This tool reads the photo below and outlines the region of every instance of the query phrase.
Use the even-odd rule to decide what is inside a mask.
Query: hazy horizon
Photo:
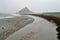
[[[60,12],[60,0],[0,0],[0,13],[13,13],[17,12],[26,6],[27,6],[31,11],[39,13],[40,12]]]

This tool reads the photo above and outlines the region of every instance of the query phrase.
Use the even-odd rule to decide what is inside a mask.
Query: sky
[[[17,12],[23,8],[26,7],[28,7],[31,11],[39,13],[40,12],[60,12],[60,0],[0,0],[0,13],[13,13]]]

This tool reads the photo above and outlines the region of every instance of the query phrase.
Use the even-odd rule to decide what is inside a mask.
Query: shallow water
[[[57,40],[57,38],[56,33],[57,35],[56,28],[57,26],[54,24],[50,22],[49,22],[46,20],[45,19],[33,16],[28,15],[30,16],[28,17],[31,17],[35,19],[36,20],[32,23],[17,31],[11,35],[6,39],[4,40]]]
[[[9,14],[11,15],[5,14],[7,15],[4,14],[0,16],[0,19],[9,18],[13,18],[18,16],[22,16],[21,15],[17,14]]]

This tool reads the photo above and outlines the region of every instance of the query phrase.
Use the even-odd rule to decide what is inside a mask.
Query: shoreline
[[[3,18],[3,22],[1,19],[2,22],[0,24],[4,24],[2,26],[8,26],[8,28],[9,29],[4,30],[1,35],[1,32],[0,35],[0,40],[4,40],[9,36],[18,30],[27,25],[33,22],[35,20],[33,18],[26,16],[19,16],[21,17],[12,18],[12,21],[10,17],[10,20],[8,17],[5,21]],[[29,19],[30,19],[30,20],[29,21]],[[8,21],[7,22],[7,20],[8,20]],[[24,23],[23,24],[23,22],[24,22]],[[4,28],[3,27],[3,29],[4,29]],[[6,28],[7,28],[7,27],[6,27]]]

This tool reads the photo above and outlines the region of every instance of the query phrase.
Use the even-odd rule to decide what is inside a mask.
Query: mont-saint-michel
[[[60,12],[45,12],[45,13],[36,13],[30,10],[29,10],[29,8],[26,7],[21,9],[22,9],[15,13],[15,14],[1,14],[1,16],[0,16],[0,40],[57,40],[60,39]],[[58,34],[57,36],[56,34]],[[58,33],[57,33],[58,32]]]

